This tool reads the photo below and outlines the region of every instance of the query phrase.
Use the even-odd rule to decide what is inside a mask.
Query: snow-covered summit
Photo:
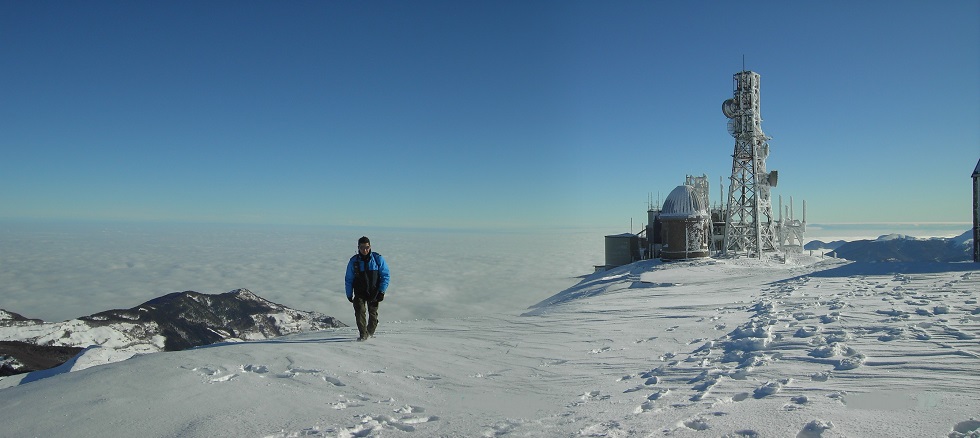
[[[920,240],[914,237],[902,234],[892,233],[893,234],[883,235],[874,240],[881,242],[896,240]]]
[[[336,319],[318,312],[299,311],[264,299],[244,288],[221,294],[204,294],[192,291],[176,292],[152,299],[132,308],[109,310],[59,323],[49,323],[23,318],[0,319],[0,341],[20,341],[41,346],[104,347],[110,350],[112,354],[99,353],[108,361],[123,360],[136,354],[181,350],[221,342],[265,339],[296,333],[345,326]],[[99,361],[88,361],[89,365],[98,365]]]
[[[0,308],[0,325],[7,324],[38,324],[44,322],[38,319],[33,319],[27,318],[17,313],[11,312]]]
[[[835,248],[836,255],[853,261],[866,262],[951,262],[971,260],[972,240],[972,230],[954,238],[921,238],[900,234],[893,234],[883,235],[873,240],[861,240],[845,243]]]

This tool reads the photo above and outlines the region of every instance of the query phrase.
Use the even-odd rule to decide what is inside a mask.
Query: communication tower
[[[734,89],[733,98],[724,101],[722,106],[723,112],[728,119],[728,131],[735,139],[731,180],[725,222],[723,250],[725,254],[747,253],[761,257],[764,251],[774,251],[776,247],[776,234],[772,214],[770,188],[776,186],[778,172],[767,172],[765,161],[769,153],[768,139],[761,128],[760,95],[760,74],[746,70],[733,75]]]

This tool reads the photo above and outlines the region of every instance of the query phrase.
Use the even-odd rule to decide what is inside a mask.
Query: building
[[[664,244],[660,255],[663,260],[673,260],[708,257],[710,253],[710,245],[712,233],[712,225],[708,209],[707,200],[696,192],[695,188],[689,185],[682,185],[675,188],[666,198],[659,216],[662,224],[662,240]]]
[[[628,233],[623,234],[605,236],[605,264],[595,266],[596,271],[602,271],[629,264],[644,258],[641,249],[641,240],[636,234]]]

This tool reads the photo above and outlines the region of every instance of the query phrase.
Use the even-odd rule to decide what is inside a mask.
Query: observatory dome
[[[680,185],[671,191],[664,202],[660,215],[664,218],[683,218],[704,217],[708,216],[708,207],[705,200],[695,194],[693,186],[688,185]]]

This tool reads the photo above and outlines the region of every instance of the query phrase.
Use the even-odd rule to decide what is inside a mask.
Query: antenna
[[[723,253],[728,254],[742,252],[755,255],[761,258],[764,251],[776,250],[776,236],[770,194],[770,190],[776,181],[775,172],[766,172],[765,161],[769,154],[768,139],[761,129],[760,98],[760,74],[745,70],[734,75],[734,96],[723,104],[723,112],[729,120],[730,132],[735,139],[732,170],[727,207]]]
[[[745,56],[743,53],[742,58],[742,71],[745,71]]]

